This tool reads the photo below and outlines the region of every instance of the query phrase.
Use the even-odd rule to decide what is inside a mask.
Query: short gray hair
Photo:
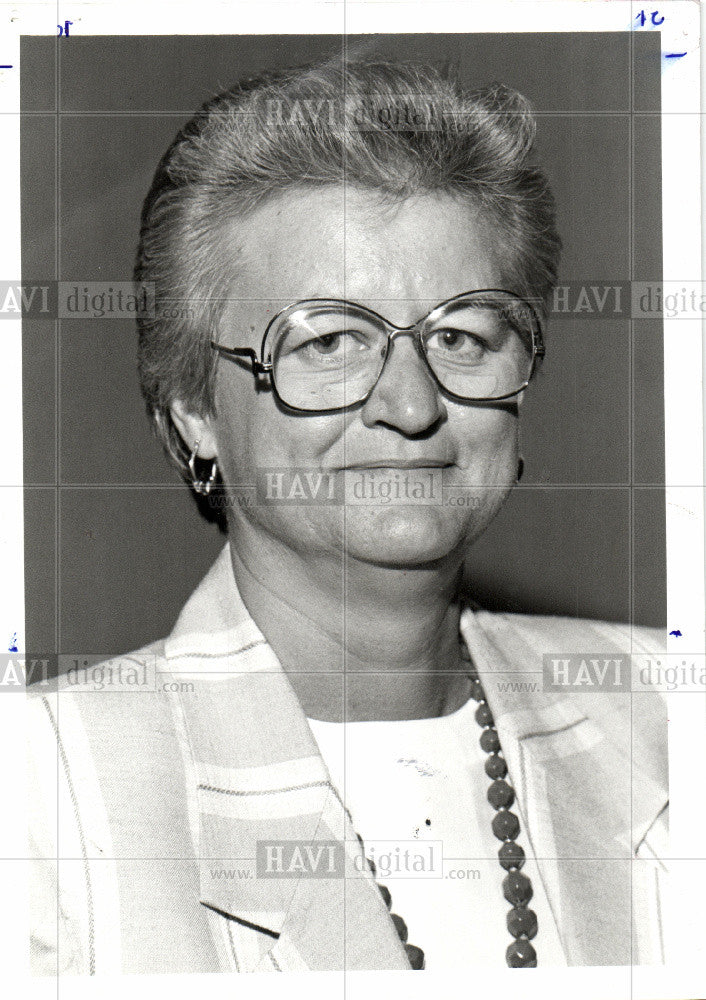
[[[171,419],[170,406],[178,398],[194,413],[214,413],[215,356],[208,343],[218,326],[235,270],[234,262],[221,260],[219,248],[225,227],[282,191],[345,183],[392,201],[427,192],[443,192],[468,198],[492,219],[498,236],[507,287],[545,307],[556,281],[560,242],[555,225],[554,201],[545,175],[531,163],[536,124],[527,99],[499,83],[468,94],[433,67],[358,59],[269,72],[243,81],[211,99],[180,131],[160,162],[144,205],[135,272],[136,281],[155,283],[155,317],[139,317],[139,375],[149,415],[168,455],[186,477],[185,445]]]

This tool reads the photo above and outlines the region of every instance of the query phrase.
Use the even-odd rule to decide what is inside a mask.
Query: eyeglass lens
[[[288,405],[305,410],[322,410],[346,407],[366,398],[381,374],[388,348],[388,327],[385,321],[361,306],[332,302],[302,304],[284,312],[268,337],[268,353],[272,360],[274,381],[280,398]],[[430,367],[442,387],[457,396],[476,400],[499,398],[518,391],[528,379],[532,370],[535,317],[528,304],[508,294],[483,292],[441,305],[419,324],[422,349]]]

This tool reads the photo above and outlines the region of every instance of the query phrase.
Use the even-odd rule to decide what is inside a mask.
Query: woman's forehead
[[[264,204],[243,221],[233,223],[228,229],[223,250],[232,258],[235,274],[231,299],[256,304],[258,300],[287,304],[304,298],[333,297],[362,301],[378,309],[404,306],[405,301],[416,312],[421,301],[432,304],[471,288],[497,287],[499,275],[490,227],[474,207],[448,195],[425,194],[394,203],[384,202],[373,192],[331,187],[290,192]]]

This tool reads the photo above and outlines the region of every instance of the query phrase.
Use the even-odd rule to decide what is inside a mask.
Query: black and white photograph
[[[174,8],[146,3],[139,24],[112,4],[18,10],[0,86],[16,167],[5,186],[19,194],[0,279],[0,310],[8,362],[5,581],[0,687],[23,771],[17,842],[6,833],[3,868],[22,883],[24,922],[15,929],[22,992],[29,996],[138,996],[208,989],[217,996],[417,996],[491,989],[497,995],[699,999],[706,984],[698,957],[703,938],[705,701],[702,411],[698,8],[685,4],[587,3],[441,4],[241,4],[242,21],[216,4]]]

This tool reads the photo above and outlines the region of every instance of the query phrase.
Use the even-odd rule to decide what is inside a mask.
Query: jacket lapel
[[[557,620],[532,619],[533,635],[515,626],[512,616],[465,612],[461,625],[492,711],[518,801],[525,838],[531,830],[531,842],[569,964],[576,965],[628,965],[636,962],[637,937],[632,926],[633,861],[643,838],[667,804],[664,786],[641,762],[645,759],[637,725],[629,725],[631,694],[542,692],[542,653],[557,652]],[[568,635],[560,639],[563,656],[591,649],[614,653],[604,635],[576,636],[573,649]],[[649,714],[660,715],[664,706],[659,696],[640,695],[640,721],[650,727]]]
[[[272,935],[272,967],[320,970],[409,969],[409,964],[377,886],[365,866],[353,864],[359,853],[356,836],[330,781],[330,777],[287,675],[242,603],[236,588],[227,545],[215,565],[187,604],[164,648],[169,671],[191,681],[175,696],[189,755],[194,762],[192,799],[197,816],[200,869],[200,898],[203,905]],[[334,860],[336,877],[319,877],[302,869],[302,859]]]

